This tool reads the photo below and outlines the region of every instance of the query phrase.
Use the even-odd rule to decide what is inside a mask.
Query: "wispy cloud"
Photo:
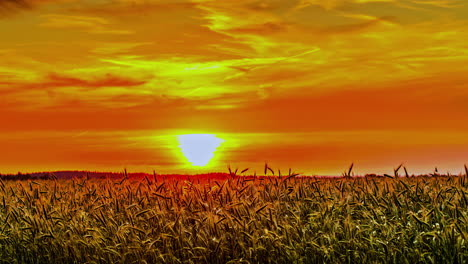
[[[0,1],[0,16],[7,16],[13,13],[15,13],[21,10],[28,9],[32,8],[32,2],[28,0],[2,0],[4,1]]]
[[[126,95],[131,98],[133,88],[145,84],[147,80],[135,80],[131,78],[117,76],[110,74],[91,79],[86,79],[51,73],[46,78],[32,82],[21,82],[17,80],[4,82],[0,82],[0,94],[5,102],[15,102],[16,108],[28,109],[32,108],[35,109],[43,107],[54,107],[58,105],[69,104],[77,105],[77,102],[84,101],[90,102],[95,105],[115,107],[129,106],[142,103],[141,97],[137,98],[141,101],[135,100],[118,100],[117,95]],[[139,94],[134,91],[133,94]]]
[[[78,1],[80,0],[3,0],[1,1],[0,2],[0,17],[7,17],[19,13],[17,12],[26,11],[31,11],[44,4],[62,3]]]
[[[409,2],[416,4],[422,5],[426,5],[438,7],[447,8],[453,8],[462,7],[467,5],[466,1],[460,0],[412,0]]]
[[[91,87],[91,89],[105,87],[125,87],[138,86],[146,83],[146,81],[136,80],[131,79],[117,76],[110,74],[90,80],[62,75],[55,73],[50,73],[44,80],[40,82],[24,83],[17,83],[18,87],[22,89],[38,89],[36,90],[63,87],[78,87],[86,89]]]
[[[107,20],[102,18],[96,17],[81,16],[71,15],[51,14],[41,16],[46,20],[38,26],[50,28],[63,29],[80,29],[90,33],[103,34],[132,34],[132,32],[128,30],[118,29],[112,29],[111,23]]]

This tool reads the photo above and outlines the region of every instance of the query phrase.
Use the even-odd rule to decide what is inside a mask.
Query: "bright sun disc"
[[[183,154],[190,163],[194,166],[206,166],[213,157],[216,149],[223,141],[222,139],[218,138],[214,135],[210,134],[187,134],[183,135],[178,135],[177,137]]]

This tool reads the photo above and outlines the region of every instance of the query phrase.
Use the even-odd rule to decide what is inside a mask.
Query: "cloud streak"
[[[29,1],[25,0],[3,0],[5,1],[0,1],[0,17],[6,17],[23,10],[31,9],[33,4]]]
[[[96,17],[82,16],[78,16],[55,14],[49,14],[42,17],[46,20],[38,26],[56,29],[74,29],[72,28],[83,30],[90,33],[103,34],[132,34],[132,32],[128,30],[116,29],[110,29],[109,26],[110,22],[102,18]]]

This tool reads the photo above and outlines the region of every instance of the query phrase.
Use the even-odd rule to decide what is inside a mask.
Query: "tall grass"
[[[0,263],[324,263],[466,263],[468,259],[468,177],[379,177],[352,178],[352,165],[345,174],[346,178],[332,179],[301,177],[289,171],[289,177],[236,177],[237,170],[229,172],[231,176],[225,180],[180,180],[153,178],[132,179],[126,176],[120,180],[89,179],[59,180],[0,181]],[[265,164],[265,171],[275,173]],[[399,166],[393,173],[398,176]]]

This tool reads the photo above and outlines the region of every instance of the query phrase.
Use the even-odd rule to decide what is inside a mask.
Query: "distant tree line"
[[[53,179],[55,178],[53,174],[54,173],[30,174],[28,173],[24,174],[20,172],[19,171],[16,175],[12,174],[8,174],[4,175],[0,174],[0,179],[3,180],[27,180],[42,179],[44,180],[49,179]]]

